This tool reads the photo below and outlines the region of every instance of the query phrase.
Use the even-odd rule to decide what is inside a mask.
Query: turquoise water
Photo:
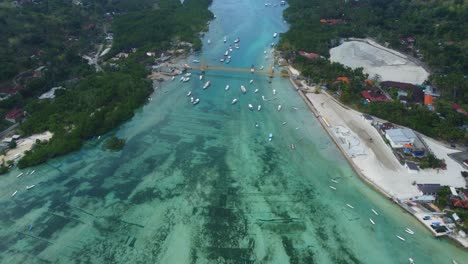
[[[113,133],[128,140],[122,152],[113,153],[102,150],[103,139],[91,141],[80,151],[35,168],[35,174],[18,177],[18,170],[0,178],[0,262],[5,263],[84,263],[405,263],[410,256],[418,263],[451,263],[451,259],[466,259],[468,254],[442,239],[436,239],[409,215],[362,183],[355,174],[286,79],[276,77],[270,85],[266,77],[242,73],[208,71],[204,80],[211,80],[212,85],[204,91],[195,71],[189,83],[175,82],[164,84],[152,96],[152,100],[138,112],[134,118]],[[283,32],[288,29],[281,17],[282,7],[264,7],[264,2],[251,0],[214,1],[212,11],[219,17],[212,22],[204,40],[213,42],[189,60],[205,58],[208,64],[221,65],[219,59],[228,46],[221,41],[226,34],[230,43],[237,37],[241,39],[239,51],[234,49],[229,67],[267,66],[272,63],[270,45],[274,31]],[[185,94],[189,91],[202,100],[194,107]],[[263,106],[261,111],[248,111],[248,103]],[[403,231],[407,226],[417,233],[412,237]],[[239,88],[242,83],[250,90],[244,96]],[[231,105],[232,98],[239,98],[238,104]],[[379,217],[371,213],[372,207],[379,212]],[[27,191],[24,187],[32,184],[37,186]],[[278,103],[284,107],[280,112],[276,111]],[[273,140],[268,142],[268,133],[273,133]],[[10,197],[14,190],[19,190],[15,197]],[[262,97],[277,99],[265,102]],[[407,240],[399,241],[397,234]],[[369,216],[377,225],[370,224]],[[223,90],[228,83],[230,91]],[[333,177],[340,183],[330,182]]]

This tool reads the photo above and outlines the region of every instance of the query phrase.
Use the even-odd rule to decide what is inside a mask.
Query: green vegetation
[[[468,134],[457,128],[468,123],[468,117],[454,111],[450,106],[454,102],[468,110],[468,78],[463,77],[468,73],[468,42],[466,38],[468,25],[468,5],[462,0],[443,1],[439,0],[428,1],[412,0],[408,1],[394,0],[367,0],[342,2],[342,0],[323,1],[313,0],[288,0],[290,6],[285,12],[284,17],[291,25],[290,30],[283,35],[278,46],[282,49],[285,57],[292,60],[306,78],[313,82],[325,84],[341,101],[360,110],[401,125],[405,125],[429,136],[442,139],[468,143]],[[382,43],[388,43],[391,47],[421,58],[432,68],[433,72],[428,82],[437,87],[442,96],[435,104],[435,109],[439,114],[429,111],[426,107],[412,104],[404,105],[397,102],[362,104],[363,99],[359,92],[367,88],[363,81],[369,77],[359,69],[354,70],[326,60],[308,60],[295,54],[301,50],[317,53],[325,57],[329,57],[329,49],[339,44],[340,40],[349,37],[371,37]],[[335,24],[321,23],[319,19],[343,19]],[[351,83],[336,82],[337,76],[347,76]],[[415,39],[407,41],[409,36]]]
[[[7,173],[9,169],[9,167],[4,165],[3,163],[1,166],[0,164],[0,175]]]
[[[9,87],[17,85],[21,88],[20,92],[0,102],[0,114],[4,114],[14,108],[24,109],[28,114],[19,128],[23,136],[49,131],[55,134],[50,141],[36,143],[17,164],[21,168],[39,164],[47,160],[79,149],[84,141],[107,132],[132,117],[134,110],[142,105],[152,91],[151,82],[145,79],[149,72],[146,68],[144,52],[138,52],[123,60],[116,62],[117,67],[105,67],[105,72],[96,73],[80,56],[97,50],[97,45],[105,43],[105,32],[112,32],[114,36],[112,54],[132,48],[160,51],[170,48],[173,41],[186,41],[194,44],[193,49],[200,48],[199,32],[206,29],[207,21],[213,17],[208,8],[212,0],[186,0],[183,5],[179,1],[161,0],[84,1],[79,6],[69,1],[49,0],[32,3],[25,1],[17,1],[17,6],[11,2],[0,2],[0,86]],[[56,98],[51,100],[37,100],[37,96],[55,86],[62,86],[66,89],[56,91]],[[33,70],[41,66],[46,66],[41,73],[33,76]],[[7,127],[10,123],[2,122],[0,126]],[[22,72],[21,78],[12,78]]]
[[[122,149],[125,145],[125,140],[114,136],[112,137],[106,141],[105,146],[106,149],[113,151],[118,151]]]
[[[213,18],[212,13],[206,8],[211,4],[212,0],[185,1],[185,5],[181,5],[179,1],[161,0],[157,9],[151,10],[143,10],[126,14],[116,18],[113,24],[113,29],[116,36],[113,49],[115,53],[119,51],[136,47],[146,48],[146,50],[155,49],[165,49],[170,48],[170,42],[179,40],[189,42],[194,44],[194,49],[197,50],[201,48],[201,42],[198,33],[207,29],[207,21]]]

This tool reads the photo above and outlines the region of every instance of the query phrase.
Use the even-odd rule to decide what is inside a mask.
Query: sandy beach
[[[40,134],[36,134],[26,138],[22,138],[16,141],[17,145],[17,147],[6,152],[6,155],[1,155],[0,158],[0,162],[6,162],[10,160],[15,160],[15,159],[19,160],[24,154],[27,151],[31,149],[36,141],[37,140],[48,140],[54,135],[50,132],[48,131]]]
[[[444,159],[447,165],[447,170],[424,169],[416,173],[409,172],[398,160],[393,154],[390,146],[385,143],[376,128],[362,118],[362,113],[349,108],[343,105],[325,91],[320,93],[306,93],[305,97],[311,103],[314,110],[327,131],[336,142],[343,142],[339,146],[360,175],[386,195],[400,200],[404,200],[421,195],[415,184],[434,183],[456,187],[465,187],[465,181],[461,174],[464,168],[446,155],[458,151],[447,147],[433,139],[420,135],[437,158]],[[297,70],[289,66],[291,72],[297,73]],[[387,121],[378,119],[379,123]]]

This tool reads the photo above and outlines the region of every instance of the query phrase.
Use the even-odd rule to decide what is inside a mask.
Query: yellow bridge
[[[214,66],[206,65],[204,59],[202,59],[201,65],[193,66],[195,65],[185,65],[185,68],[190,69],[198,69],[202,71],[203,72],[210,70],[223,71],[244,72],[249,72],[253,74],[265,74],[270,76],[270,78],[277,76],[289,77],[290,76],[288,72],[280,72],[278,73],[274,71],[274,66],[273,68],[270,64],[269,70],[259,70],[252,68],[234,68],[218,66]]]

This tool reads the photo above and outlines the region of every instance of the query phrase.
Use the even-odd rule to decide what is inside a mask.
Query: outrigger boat
[[[403,241],[405,241],[405,239],[403,237],[396,235],[396,237]]]
[[[209,87],[211,83],[210,81],[207,81],[203,87],[203,89],[205,89]]]
[[[329,186],[330,189],[336,190],[336,188],[332,186]]]
[[[346,204],[349,208],[354,209],[354,207],[352,205],[348,204]]]
[[[372,211],[375,215],[380,215],[373,209],[371,209]]]
[[[237,99],[233,99],[231,103],[231,104],[235,104],[237,101]]]

